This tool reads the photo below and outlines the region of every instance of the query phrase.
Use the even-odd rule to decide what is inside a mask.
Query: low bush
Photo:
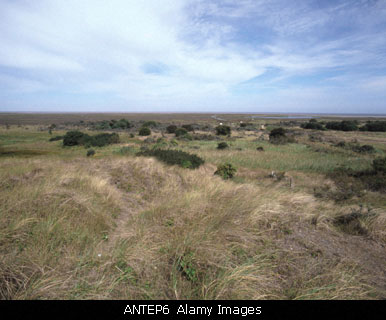
[[[177,128],[177,126],[175,125],[170,125],[166,128],[166,132],[170,134],[175,133],[175,132]]]
[[[189,133],[190,132],[194,131],[194,129],[192,125],[188,124],[186,125],[182,125],[182,128],[186,129]]]
[[[83,140],[85,136],[89,136],[88,135],[83,133],[84,132],[76,131],[68,131],[63,138],[63,146],[74,146],[83,144]]]
[[[216,131],[216,135],[230,135],[231,133],[231,128],[228,126],[220,125],[215,128]]]
[[[382,157],[384,158],[380,158],[374,159],[372,165],[375,172],[379,172],[385,174],[386,174],[386,157]]]
[[[187,134],[189,132],[184,128],[177,128],[175,131],[175,136],[178,137],[182,136]]]
[[[277,144],[283,144],[290,143],[294,143],[295,141],[293,137],[288,137],[286,134],[286,130],[281,127],[271,130],[269,135],[269,139],[270,143]]]
[[[141,127],[139,131],[139,135],[142,136],[146,136],[151,135],[151,130],[147,127]]]
[[[110,144],[119,143],[119,135],[116,133],[110,133],[112,134],[105,133],[99,134],[95,136],[90,136],[87,134],[77,131],[71,131],[66,133],[66,134],[63,138],[63,146],[69,146],[84,145],[87,147],[93,146],[96,147],[102,147]]]
[[[358,121],[354,120],[344,120],[340,122],[335,121],[329,122],[326,123],[326,128],[331,130],[346,131],[354,131],[358,130]]]
[[[318,122],[314,119],[311,119],[309,122],[301,124],[301,128],[305,129],[320,130],[326,130],[326,129],[322,124]]]
[[[95,154],[95,150],[94,149],[91,149],[87,150],[87,155],[86,153],[87,157],[88,157],[96,155]]]
[[[233,177],[237,170],[231,163],[227,163],[219,165],[218,165],[217,169],[214,174],[220,176],[225,180],[233,178]]]
[[[170,165],[178,165],[182,167],[187,168],[193,169],[197,168],[201,165],[204,164],[204,160],[196,155],[187,153],[179,150],[171,150],[155,149],[153,150],[145,150],[138,153],[137,152],[137,156],[144,156],[155,157],[159,160]]]
[[[264,148],[261,146],[259,146],[259,148],[258,146],[256,150],[259,151],[264,151]]]
[[[218,144],[217,149],[221,149],[220,150],[224,149],[229,148],[228,144],[225,142],[221,142],[219,143]]]
[[[147,121],[143,123],[142,127],[148,127],[153,128],[157,127],[158,124],[154,121]]]
[[[353,151],[360,153],[375,153],[376,151],[374,147],[370,145],[364,145],[360,146],[358,145],[354,145],[352,148]]]
[[[386,121],[369,121],[363,126],[358,130],[362,131],[366,131],[379,132],[386,132]]]

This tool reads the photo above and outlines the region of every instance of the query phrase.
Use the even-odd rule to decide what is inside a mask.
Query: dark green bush
[[[347,131],[354,131],[358,130],[358,121],[354,120],[344,120],[340,122],[335,121],[329,122],[327,122],[326,127],[326,128],[330,130]]]
[[[217,170],[217,171],[213,174],[221,176],[224,179],[232,179],[237,170],[233,165],[229,163],[225,163],[225,164],[218,165]]]
[[[219,143],[218,144],[217,149],[221,149],[219,150],[225,149],[229,147],[227,143],[225,142],[221,142]]]
[[[222,125],[220,125],[215,128],[216,132],[216,135],[230,135],[231,133],[231,128],[228,126]]]
[[[137,152],[137,156],[153,156],[157,158],[157,159],[170,165],[178,165],[182,167],[187,168],[193,169],[197,168],[204,163],[204,160],[196,155],[187,153],[179,150],[171,150],[155,149],[153,150],[145,150],[138,153]]]
[[[187,134],[189,132],[184,128],[179,128],[175,130],[175,136],[178,137],[182,136]]]
[[[364,145],[360,146],[354,145],[352,148],[353,151],[360,153],[375,153],[375,151],[376,151],[374,147],[370,145]]]
[[[175,125],[170,125],[166,128],[166,132],[172,134],[170,133],[175,133],[175,132],[177,128],[177,126]]]
[[[89,135],[83,133],[79,131],[68,131],[63,138],[63,146],[73,146],[82,144],[84,137]]]
[[[57,137],[53,137],[49,139],[50,143],[52,141],[58,141],[63,139],[65,137],[63,136],[55,136]]]
[[[67,132],[63,139],[63,145],[66,146],[84,145],[88,147],[90,146],[101,147],[109,144],[118,143],[119,141],[119,136],[116,132],[111,134],[105,133],[99,134],[95,136],[90,136],[81,132],[77,131],[71,131]]]
[[[189,133],[190,132],[194,131],[194,129],[192,125],[188,124],[186,125],[182,125],[182,128],[186,129]]]
[[[259,146],[259,148],[258,146],[256,150],[259,151],[264,151],[264,148],[261,146]]]
[[[106,145],[117,143],[119,143],[119,135],[116,133],[107,134],[109,133],[103,133],[94,136],[90,136],[86,135],[82,138],[82,144],[97,147],[102,147]]]
[[[326,129],[322,124],[317,122],[315,119],[311,119],[309,122],[301,124],[301,128],[307,129],[320,130],[326,130]]]
[[[273,138],[284,137],[286,136],[286,132],[284,128],[280,127],[278,128],[276,128],[272,130],[271,131],[269,135],[270,139]]]
[[[121,119],[118,121],[113,123],[111,127],[113,129],[127,129],[133,126],[125,119]]]
[[[142,136],[147,136],[151,134],[151,130],[147,127],[141,127],[139,131],[139,135]]]
[[[386,121],[370,121],[360,128],[361,131],[365,131],[380,132],[386,132]]]
[[[95,150],[94,149],[90,149],[88,150],[87,151],[87,157],[94,156],[95,154]]]
[[[378,172],[386,174],[386,157],[382,157],[384,158],[380,158],[374,159],[372,165],[375,172]]]
[[[153,128],[157,127],[158,124],[154,121],[147,121],[143,123],[142,127],[149,127]]]
[[[269,137],[270,143],[277,144],[283,144],[290,143],[294,143],[295,141],[293,137],[288,137],[286,134],[286,130],[281,127],[271,130]]]

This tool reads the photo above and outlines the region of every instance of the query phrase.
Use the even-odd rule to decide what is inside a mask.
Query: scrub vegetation
[[[339,299],[384,299],[386,294],[386,134],[382,130],[382,120],[355,119],[356,130],[342,130],[353,123],[352,119],[283,120],[245,119],[245,115],[221,115],[221,123],[209,115],[132,115],[119,114],[114,121],[98,115],[86,117],[63,115],[63,121],[55,114],[50,120],[47,115],[25,115],[19,124],[20,114],[0,126],[0,299]],[[332,129],[331,121],[340,124]]]

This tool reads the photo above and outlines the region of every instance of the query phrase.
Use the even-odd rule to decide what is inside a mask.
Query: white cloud
[[[293,76],[309,74],[333,68],[348,68],[361,64],[369,64],[370,59],[386,66],[386,61],[380,49],[386,43],[384,31],[377,34],[367,33],[355,33],[334,38],[316,39],[319,34],[310,31],[327,28],[329,24],[346,11],[356,17],[359,9],[348,2],[325,9],[314,8],[303,2],[242,0],[238,1],[170,0],[82,0],[50,0],[30,1],[26,0],[0,3],[0,67],[17,70],[17,75],[3,75],[0,80],[8,88],[17,88],[16,81],[26,85],[30,91],[49,90],[73,94],[111,94],[131,106],[163,107],[180,105],[190,109],[198,105],[210,107],[220,106],[231,107],[244,102],[253,103],[253,99],[267,100],[251,93],[245,98],[233,95],[232,88],[262,74],[271,68],[281,70],[275,79],[269,80],[271,86]],[[361,17],[360,22],[364,30],[371,30],[372,22],[381,23],[380,15],[385,16],[385,5],[378,1],[377,6]],[[258,42],[254,37],[253,31],[263,27],[269,34],[269,40]],[[164,66],[149,73],[144,66]],[[325,88],[322,93],[311,90],[310,95],[326,95]],[[301,95],[306,93],[295,88],[290,91]],[[248,33],[243,29],[245,24],[249,26]],[[23,78],[23,72],[28,72],[28,78]],[[290,96],[279,93],[285,98]],[[240,35],[246,36],[242,41]]]

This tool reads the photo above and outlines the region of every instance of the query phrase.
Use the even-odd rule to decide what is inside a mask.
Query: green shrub
[[[284,128],[280,127],[278,128],[276,128],[272,130],[271,131],[269,135],[270,139],[273,138],[284,137],[286,136],[286,132]]]
[[[308,123],[303,123],[301,124],[301,128],[307,129],[320,130],[326,130],[326,129],[322,124],[317,122],[315,119],[310,119]]]
[[[221,142],[219,143],[218,144],[217,149],[221,149],[219,150],[225,149],[229,147],[227,143],[225,142]]]
[[[84,144],[82,142],[82,138],[83,140],[85,136],[89,136],[79,131],[68,131],[63,138],[63,146],[75,146],[80,144]]]
[[[157,127],[158,124],[154,121],[147,121],[143,123],[142,127],[149,127],[153,128]]]
[[[184,128],[179,128],[175,130],[175,136],[178,137],[182,136],[187,134],[189,132]]]
[[[329,122],[328,123],[327,121],[326,128],[331,130],[346,131],[354,131],[358,130],[358,121],[354,120],[344,120],[340,122],[335,121]]]
[[[182,125],[182,128],[186,129],[189,133],[190,132],[194,131],[194,129],[192,125],[188,124],[186,125]]]
[[[151,130],[147,127],[141,127],[139,131],[139,135],[142,136],[146,136],[151,135]]]
[[[118,143],[119,141],[119,136],[116,132],[111,134],[105,133],[99,134],[95,136],[90,136],[81,132],[77,131],[71,131],[67,132],[63,139],[63,145],[68,146],[83,145],[87,147],[93,146],[96,147],[102,147],[109,144]]]
[[[233,165],[229,163],[225,163],[225,164],[218,165],[217,170],[214,174],[216,175],[220,175],[223,179],[232,179],[237,170]]]
[[[170,125],[166,128],[166,132],[172,134],[173,132],[174,134],[177,128],[177,126],[175,125]]]
[[[361,131],[365,131],[380,132],[386,132],[386,121],[368,121],[365,125],[360,128]]]
[[[376,151],[374,147],[370,145],[364,145],[360,146],[354,146],[353,145],[352,150],[359,153],[375,153],[375,151]]]
[[[120,120],[113,123],[111,127],[113,129],[127,129],[133,126],[125,119],[120,119]]]
[[[176,164],[182,167],[187,168],[193,169],[197,168],[204,163],[204,160],[196,155],[187,153],[179,150],[171,150],[155,149],[153,150],[145,150],[138,153],[137,152],[137,156],[149,156],[149,157],[153,156],[157,158],[157,159],[170,165],[174,165]]]
[[[272,130],[269,135],[269,139],[271,143],[275,144],[279,144],[294,143],[295,141],[293,137],[288,137],[286,134],[286,130],[281,127],[280,127]]]
[[[94,149],[90,149],[88,150],[87,151],[87,157],[94,156],[95,154],[95,150]]]
[[[375,172],[386,173],[386,157],[382,157],[384,158],[380,158],[374,159],[372,165]]]
[[[231,128],[228,126],[220,125],[215,128],[216,131],[216,135],[230,135],[231,133]]]

